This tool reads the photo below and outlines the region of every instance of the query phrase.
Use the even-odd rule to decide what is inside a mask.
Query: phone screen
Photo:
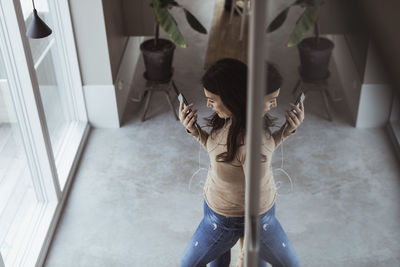
[[[302,91],[296,100],[295,104],[299,109],[300,105],[300,101],[301,99],[304,103],[305,95]],[[294,109],[291,110],[291,111],[296,114],[297,114],[296,110]]]
[[[182,93],[179,93],[178,98],[179,102],[181,102],[183,98],[184,106],[185,109],[187,105],[189,105],[186,99]],[[193,110],[189,109],[186,114],[188,114]]]

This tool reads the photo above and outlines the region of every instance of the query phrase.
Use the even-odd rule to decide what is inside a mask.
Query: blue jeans
[[[181,267],[205,267],[207,263],[210,263],[210,267],[229,267],[230,261],[230,250],[244,234],[244,217],[226,217],[216,213],[209,208],[204,200],[204,217],[195,232],[185,250],[181,262]],[[272,208],[260,216],[260,257],[259,266],[266,266],[267,261],[274,267],[278,267],[282,266],[289,267],[296,267],[300,265],[295,251],[279,222],[275,216],[275,203]]]

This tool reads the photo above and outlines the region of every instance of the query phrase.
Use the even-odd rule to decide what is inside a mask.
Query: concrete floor
[[[175,120],[163,95],[155,95],[151,103],[148,120],[142,123],[140,119],[143,106],[135,103],[129,105],[124,127],[117,129],[94,129],[91,134],[45,266],[50,267],[107,266],[178,266],[183,250],[202,217],[202,186],[207,172],[203,170],[191,178],[199,166],[199,144],[186,133],[180,123]],[[295,135],[287,140],[283,146],[284,167],[294,182],[292,191],[288,178],[279,171],[274,171],[275,178],[281,185],[277,202],[277,216],[295,247],[303,266],[355,266],[400,266],[400,168],[385,129],[355,129],[351,124],[347,107],[343,101],[333,103],[334,121],[330,122],[325,119],[321,96],[317,93],[310,93],[306,102],[306,119]],[[207,43],[207,36],[197,34],[183,26],[183,31],[189,43],[189,48],[176,50],[174,62],[176,83],[190,101],[194,102],[201,118],[209,115],[200,81]],[[285,80],[282,88],[278,107],[271,113],[283,120],[284,111],[292,100],[290,91],[297,78],[298,55],[295,48],[289,49],[284,46],[290,26],[271,35],[270,60],[278,65]],[[208,28],[211,23],[214,1],[191,1],[184,2]],[[330,87],[342,96],[340,84],[332,61]],[[208,160],[206,152],[200,149],[200,163],[202,168],[208,168]],[[281,149],[273,157],[273,169],[281,166]],[[136,82],[138,88],[144,83],[138,78]],[[232,260],[232,266],[236,261],[236,254]]]

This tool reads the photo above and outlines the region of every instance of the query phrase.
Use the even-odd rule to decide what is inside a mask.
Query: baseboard
[[[360,96],[359,101],[359,106],[356,121],[356,128],[365,128],[384,127],[389,120],[390,115],[393,91],[391,86],[388,84],[363,84],[361,88]]]
[[[83,88],[89,123],[96,128],[120,128],[120,122],[118,114],[118,110],[116,98],[116,94],[114,85],[84,85]]]

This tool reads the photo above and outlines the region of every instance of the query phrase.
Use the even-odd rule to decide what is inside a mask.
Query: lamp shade
[[[38,39],[39,38],[43,38],[48,36],[53,32],[38,15],[36,9],[34,9],[33,12],[33,18],[27,30],[26,35],[30,38]]]

